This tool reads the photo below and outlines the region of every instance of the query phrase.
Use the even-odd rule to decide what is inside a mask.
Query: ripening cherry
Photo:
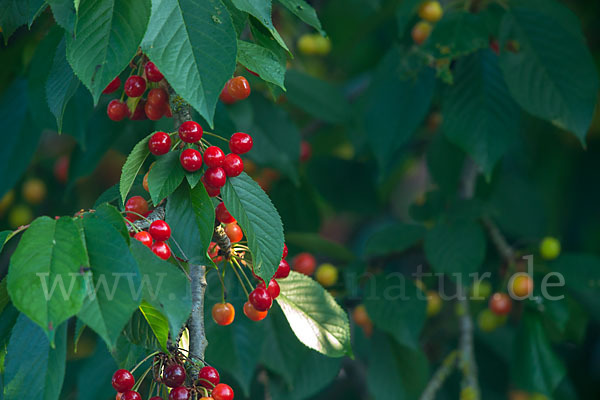
[[[180,158],[180,162],[182,166],[185,170],[190,172],[194,172],[198,170],[202,167],[202,155],[198,150],[189,148],[184,150],[181,154]]]
[[[280,292],[280,287],[276,280],[275,279],[271,279],[268,286],[266,286],[264,281],[260,282],[257,287],[259,287],[266,288],[267,292],[268,292],[272,299],[276,299],[279,296]]]
[[[125,207],[125,211],[129,211],[126,214],[129,219],[134,221],[140,218],[137,214],[144,215],[149,209],[147,201],[143,197],[139,196],[134,196],[127,200]],[[136,214],[131,214],[135,212]]]
[[[268,315],[268,311],[260,311],[256,310],[252,304],[248,301],[244,304],[243,311],[247,318],[248,318],[253,321],[260,321],[264,319]]]
[[[119,76],[117,76],[110,82],[102,92],[104,94],[109,94],[114,92],[120,87],[121,83]]]
[[[168,100],[168,95],[166,91],[162,88],[155,88],[150,90],[147,96],[147,102],[152,104],[156,106],[162,106],[166,104]]]
[[[212,392],[212,396],[214,400],[233,400],[234,398],[234,394],[233,390],[230,386],[221,383],[216,386],[215,387]]]
[[[129,115],[129,110],[126,104],[120,100],[114,99],[109,103],[107,107],[107,111],[108,117],[112,120],[117,122],[122,120]]]
[[[225,230],[226,233],[232,244],[233,243],[237,243],[242,240],[243,236],[243,234],[242,230],[237,223],[231,223],[226,225]]]
[[[144,67],[147,79],[151,82],[158,82],[162,80],[164,76],[163,75],[158,69],[154,63],[150,61],[148,61],[145,65]]]
[[[169,400],[189,400],[190,396],[189,390],[185,387],[182,386],[172,389],[169,395]]]
[[[372,322],[367,312],[366,308],[364,304],[359,304],[359,305],[355,307],[352,313],[352,318],[357,325],[362,327],[368,325],[372,324]]]
[[[227,88],[228,92],[231,96],[233,98],[238,101],[245,99],[250,95],[251,91],[250,85],[246,78],[242,76],[237,76],[229,80],[227,84]]]
[[[299,253],[292,261],[292,265],[294,270],[305,275],[310,276],[312,275],[316,267],[316,260],[314,256],[309,253],[305,252],[303,253]]]
[[[167,133],[158,131],[149,139],[148,145],[150,152],[154,155],[164,155],[170,151],[171,143],[171,137]]]
[[[232,135],[229,142],[229,146],[232,153],[238,154],[242,154],[246,153],[251,150],[253,145],[253,141],[250,135],[241,132],[237,132]]]
[[[126,81],[124,87],[125,94],[130,97],[134,98],[142,96],[146,89],[146,80],[142,76],[136,75],[131,75]]]
[[[425,21],[420,21],[415,24],[411,32],[412,37],[414,42],[418,45],[423,44],[427,39],[431,33],[432,29],[432,25]]]
[[[235,317],[235,309],[231,303],[216,303],[212,309],[212,315],[213,319],[218,325],[225,326],[230,325],[233,321]]]
[[[279,264],[278,268],[275,273],[274,278],[277,279],[281,279],[285,278],[289,275],[290,271],[290,267],[288,263],[285,259],[282,259],[280,263]]]
[[[419,9],[418,14],[420,18],[426,21],[431,22],[437,22],[442,18],[443,14],[443,10],[441,4],[437,1],[433,0],[429,0],[422,3]]]
[[[135,234],[134,238],[149,248],[151,248],[153,243],[153,239],[149,232],[144,231],[140,231]]]
[[[222,261],[223,257],[219,256],[219,252],[220,248],[215,242],[211,242],[209,245],[207,252],[212,261],[216,263]]]
[[[140,394],[138,392],[129,390],[123,393],[122,392],[121,400],[142,400],[142,398]]]
[[[524,273],[521,273],[513,279],[511,289],[513,294],[518,298],[525,298],[532,294],[534,286],[533,279],[528,275]]]
[[[130,117],[131,120],[144,120],[148,119],[148,118],[145,111],[146,100],[142,99],[140,99],[133,113]]]
[[[249,296],[249,300],[253,307],[259,311],[266,311],[271,308],[273,299],[272,298],[264,287],[257,287],[251,292]]]
[[[222,201],[217,206],[215,210],[217,220],[222,223],[228,224],[235,223],[236,221],[234,217],[230,214],[225,205]]]
[[[489,309],[497,315],[505,315],[509,314],[512,308],[512,301],[508,294],[504,293],[496,293],[489,299]]]
[[[123,369],[119,369],[113,374],[112,381],[112,385],[114,389],[118,392],[126,392],[132,389],[134,385],[135,380],[132,374],[127,370]]]
[[[144,106],[144,111],[149,120],[155,121],[160,120],[164,114],[165,109],[165,105],[163,104],[158,105],[148,102],[146,102]]]
[[[162,241],[162,242],[166,241],[170,238],[171,234],[171,229],[168,223],[163,220],[157,220],[152,222],[149,228],[149,232],[153,239],[157,241]]]
[[[198,379],[200,380],[200,384],[205,387],[210,389],[219,384],[220,378],[218,371],[214,368],[210,366],[204,366],[199,372]]]
[[[316,271],[315,278],[322,286],[326,287],[330,287],[336,284],[338,280],[338,274],[339,276],[338,270],[335,266],[329,263],[325,263],[320,265]]]
[[[204,179],[205,183],[216,188],[220,188],[224,186],[226,182],[226,174],[223,168],[219,167],[214,167],[207,169],[204,175]]]
[[[209,146],[204,152],[203,156],[205,164],[209,167],[221,167],[225,159],[225,155],[223,151],[219,147],[215,146]]]
[[[286,244],[284,243],[282,258],[283,259],[285,259],[287,257],[288,253],[288,248]]]
[[[167,386],[173,388],[178,387],[184,384],[186,377],[186,372],[184,367],[178,364],[174,364],[167,367],[163,372],[163,383]]]
[[[228,81],[223,88],[219,96],[219,98],[224,104],[228,105],[232,104],[236,102],[236,99],[229,93],[228,88],[229,81]]]
[[[156,242],[152,245],[151,249],[158,257],[164,260],[168,260],[169,259],[171,255],[171,251],[168,245],[164,242]]]
[[[300,162],[305,162],[309,160],[311,158],[312,154],[312,147],[310,143],[306,141],[302,141],[301,143],[300,150]]]
[[[234,177],[239,176],[243,172],[244,168],[244,164],[241,158],[236,154],[232,154],[225,156],[222,166],[225,172],[227,177]]]
[[[206,183],[204,179],[204,176],[202,176],[201,180],[207,192],[210,197],[215,197],[219,195],[220,195],[220,188],[215,187]]]
[[[203,129],[200,124],[194,121],[184,121],[180,126],[178,132],[180,137],[183,142],[190,143],[195,143],[199,141],[202,137],[203,133]]]

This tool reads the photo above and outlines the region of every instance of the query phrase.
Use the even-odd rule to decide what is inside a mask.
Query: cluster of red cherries
[[[119,99],[114,99],[108,104],[107,113],[110,119],[114,121],[120,121],[127,117],[133,120],[142,120],[147,119],[158,120],[164,116],[168,117],[172,117],[172,113],[169,105],[169,97],[167,91],[160,84],[164,77],[153,62],[149,61],[145,63],[142,75],[130,75],[125,82],[123,95],[127,95],[130,99],[129,104],[123,101],[123,96]],[[117,76],[103,91],[104,94],[109,94],[114,92],[121,87],[121,79]],[[146,98],[142,97],[148,88],[149,90]]]
[[[191,387],[184,386],[187,375],[184,366],[178,363],[172,363],[164,368],[159,376],[154,377],[155,381],[170,388],[168,400],[190,400],[193,393],[201,393],[202,396],[200,400],[234,400],[234,390],[228,385],[220,382],[220,377],[218,371],[214,368],[209,366],[205,366],[199,371],[198,378]],[[130,371],[123,369],[119,369],[113,374],[112,381],[113,388],[117,391],[116,400],[143,400],[138,391],[133,390],[135,386],[135,381],[134,377]],[[163,400],[162,396],[154,396],[148,400]]]
[[[220,190],[225,184],[227,178],[239,176],[244,171],[244,163],[239,155],[249,152],[254,144],[250,135],[240,132],[234,133],[229,140],[229,146],[231,153],[226,155],[218,146],[208,146],[202,141],[203,129],[196,121],[186,121],[179,126],[178,133],[179,139],[188,146],[180,153],[180,164],[187,172],[195,172],[201,169],[204,163],[207,167],[201,179],[209,195],[214,197],[220,194]],[[156,132],[151,137],[148,143],[149,151],[156,156],[167,154],[171,151],[172,141],[171,135],[165,132]]]
[[[171,236],[171,229],[168,223],[163,220],[156,220],[151,223],[147,231],[142,230],[135,233],[131,233],[133,237],[148,247],[159,257],[164,260],[170,259],[171,251],[167,243],[168,240]],[[151,212],[147,202],[142,196],[133,196],[125,203],[126,220],[132,222],[147,217]]]

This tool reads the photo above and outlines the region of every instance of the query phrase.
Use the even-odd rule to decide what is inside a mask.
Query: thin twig
[[[506,239],[502,233],[492,219],[486,216],[481,219],[488,232],[492,242],[495,246],[498,252],[505,261],[510,264],[514,262],[515,256],[515,252],[513,248],[508,243]]]
[[[449,376],[455,368],[458,354],[456,350],[450,353],[442,362],[442,363],[431,379],[428,383],[419,400],[434,400],[436,394],[442,386],[444,382]]]

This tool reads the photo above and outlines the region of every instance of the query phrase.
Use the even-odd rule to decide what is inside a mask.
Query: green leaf
[[[95,216],[99,218],[112,225],[123,237],[128,244],[130,240],[130,236],[123,216],[114,206],[104,203],[95,208]]]
[[[320,285],[309,277],[299,273],[291,272],[288,278],[279,281],[281,293],[277,300],[285,315],[292,329],[300,341],[310,348],[330,357],[341,357],[345,355],[353,356],[350,340],[350,331],[347,313],[337,304],[333,297]]]
[[[232,0],[232,2],[238,9],[247,13],[255,17],[263,26],[267,28],[273,37],[282,48],[289,51],[283,39],[278,32],[273,24],[271,17],[271,0]]]
[[[119,367],[107,349],[104,343],[98,342],[95,350],[92,356],[82,361],[78,369],[77,380],[77,388],[85,388],[85,390],[78,390],[77,400],[105,400],[114,396],[114,390],[111,385],[107,385],[106,382],[110,382],[113,374]]]
[[[368,292],[365,296],[365,304],[368,313],[375,326],[379,329],[393,336],[398,343],[415,350],[419,348],[419,336],[425,320],[426,298],[422,291],[400,273],[374,277],[368,286]]]
[[[409,25],[413,18],[417,13],[420,4],[423,0],[403,0],[398,6],[395,13],[396,15],[396,24],[398,28],[398,33],[400,38],[402,38]]]
[[[87,214],[83,219],[82,225],[91,267],[91,273],[87,275],[88,295],[85,299],[84,304],[77,316],[100,336],[110,348],[114,348],[121,331],[140,302],[140,275],[137,264],[129,250],[127,243],[120,234],[113,226],[92,214]]]
[[[285,60],[278,59],[280,58],[270,50],[261,46],[238,39],[238,46],[237,61],[250,70],[256,73],[264,80],[280,87],[285,90],[284,84],[286,69]]]
[[[0,27],[1,25],[5,44],[7,44],[10,37],[15,31],[19,27],[26,24],[30,27],[34,20],[39,14],[45,6],[44,0],[0,0]]]
[[[54,18],[59,25],[66,31],[71,34],[74,32],[75,23],[76,17],[76,13],[75,6],[73,0],[45,0],[51,7]]]
[[[77,26],[77,32],[75,36],[67,35],[67,58],[75,73],[90,91],[96,105],[104,88],[129,64],[137,51],[147,26],[150,15],[150,0],[89,0],[82,3],[78,11]]]
[[[85,248],[75,224],[71,218],[65,217],[55,220],[48,217],[42,217],[35,220],[23,235],[15,252],[11,258],[8,280],[8,288],[13,304],[46,332],[50,341],[54,343],[54,336],[57,328],[61,323],[77,313],[82,306],[84,299],[83,281],[80,269],[88,264]]]
[[[424,119],[430,107],[435,86],[435,77],[434,72],[431,68],[423,67],[416,77],[404,77],[399,68],[403,55],[399,48],[394,48],[383,60],[377,69],[369,92],[367,96],[365,114],[365,126],[369,143],[378,161],[381,171],[387,170],[394,159],[395,154],[409,139]]]
[[[206,262],[206,253],[213,235],[215,216],[214,206],[203,185],[198,185],[192,190],[187,184],[183,184],[168,198],[166,212],[166,221],[172,227],[171,246],[172,251],[181,258],[193,264],[202,264]]]
[[[160,259],[148,248],[136,240],[133,240],[130,246],[131,251],[138,264],[142,276],[143,290],[142,295],[144,300],[151,305],[167,318],[170,330],[175,336],[178,332],[189,317],[192,308],[191,299],[188,295],[188,290],[189,282],[185,274],[178,268],[167,262]]]
[[[324,121],[332,123],[341,123],[346,122],[349,116],[348,111],[350,107],[348,102],[341,91],[333,85],[327,82],[295,70],[290,70],[286,72],[285,84],[287,91],[286,96],[290,102],[312,115]]]
[[[11,302],[7,289],[7,280],[8,279],[4,278],[0,281],[0,314],[4,310],[7,305]]]
[[[185,173],[180,162],[180,153],[177,151],[172,151],[159,157],[151,170],[150,170],[148,178],[148,186],[153,204],[158,204],[165,198],[173,193],[179,186],[185,177]]]
[[[599,86],[597,70],[582,33],[577,18],[571,17],[571,11],[566,7],[555,4],[552,9],[562,8],[565,17],[558,20],[544,10],[545,2],[537,7],[531,7],[534,3],[526,2],[510,8],[503,18],[500,31],[501,49],[510,40],[516,40],[518,44],[518,51],[501,51],[500,63],[506,82],[511,93],[520,106],[533,115],[547,120],[562,128],[571,131],[583,142],[593,117]]]
[[[167,319],[161,312],[146,301],[142,301],[142,302],[139,308],[150,327],[162,349],[166,352],[167,350],[167,343],[169,335],[169,323]]]
[[[41,131],[32,127],[27,115],[28,99],[26,81],[22,79],[17,79],[5,90],[0,98],[0,131],[12,133],[4,136],[3,144],[0,148],[0,182],[0,198],[11,188],[15,185],[27,167],[35,151],[41,135]]]
[[[550,343],[547,337],[539,315],[527,312],[521,323],[515,342],[511,371],[512,380],[517,388],[533,393],[539,393],[550,396],[565,376],[565,367],[553,351]]]
[[[486,244],[485,235],[480,225],[476,222],[464,221],[455,221],[451,222],[443,222],[439,223],[431,230],[427,233],[424,246],[426,258],[436,272],[447,274],[451,279],[468,279],[468,274],[479,270],[483,262],[485,256]]]
[[[0,254],[4,246],[13,232],[8,230],[4,231],[1,231],[0,234]]]
[[[520,110],[511,97],[509,93],[498,65],[498,58],[491,50],[487,49],[458,61],[455,70],[455,83],[449,89],[444,97],[443,108],[444,119],[442,129],[448,139],[468,153],[483,170],[486,175],[490,176],[495,164],[518,138],[519,128]]]
[[[150,152],[148,146],[149,139],[153,136],[155,132],[153,132],[136,144],[128,156],[126,161],[122,168],[119,187],[122,204],[124,205],[128,194],[132,187],[139,172]]]
[[[287,243],[297,246],[309,252],[321,255],[344,262],[350,262],[355,259],[355,255],[344,246],[338,243],[329,240],[316,233],[286,233],[285,238]]]
[[[226,184],[221,191],[223,200],[228,210],[237,221],[246,236],[253,260],[254,272],[264,280],[269,281],[277,269],[282,257],[284,240],[282,222],[270,199],[257,183],[244,172],[240,176],[228,179]]]
[[[484,20],[480,15],[465,11],[459,11],[457,12],[449,12],[445,14],[443,19],[436,24],[432,32],[425,45],[425,50],[431,51],[436,58],[444,58],[453,59],[473,52],[480,49],[489,47],[489,41],[487,28]]]
[[[117,363],[119,368],[129,369],[133,368],[136,364],[148,354],[147,349],[142,346],[138,346],[130,341],[131,337],[127,336],[130,334],[131,321],[137,318],[143,322],[148,334],[147,338],[154,339],[151,348],[153,352],[159,347],[155,338],[139,310],[136,310],[131,320],[123,331],[123,335],[119,336],[116,346],[111,352],[111,354]]]
[[[318,17],[316,12],[312,6],[303,0],[279,0],[280,3],[304,22],[310,25],[323,33],[322,29],[321,24]]]
[[[366,244],[365,253],[367,257],[384,256],[389,254],[400,253],[413,246],[424,238],[426,230],[423,226],[399,223],[384,227],[375,233],[368,239]]]
[[[56,118],[59,133],[62,133],[63,121],[63,116],[68,103],[76,92],[79,85],[79,79],[74,75],[73,71],[66,58],[66,49],[65,38],[60,43],[56,51],[48,77],[46,84],[46,98],[50,109]]]
[[[124,333],[128,340],[135,345],[140,346],[145,349],[154,351],[161,346],[148,321],[142,312],[138,308],[133,314],[124,329]]]
[[[600,320],[597,310],[600,306],[599,294],[600,290],[598,284],[600,281],[600,257],[594,254],[578,253],[565,253],[551,263],[552,269],[563,276],[564,282],[574,296],[587,310],[594,319]],[[552,296],[561,294],[554,294],[550,288],[548,290]],[[554,280],[549,280],[549,282],[557,282]]]
[[[67,323],[57,327],[55,347],[52,348],[45,334],[35,323],[28,319],[25,315],[21,314],[18,319],[13,329],[8,345],[5,362],[4,383],[4,400],[19,400],[24,398],[46,400],[58,400],[64,380],[67,340]]]
[[[142,43],[142,49],[157,66],[174,90],[194,108],[212,127],[215,107],[220,93],[226,82],[233,74],[236,62],[237,46],[236,34],[228,11],[219,0],[152,0],[152,13],[146,34]],[[182,64],[172,60],[181,60]]]
[[[463,151],[451,142],[440,132],[433,138],[428,147],[426,157],[428,172],[434,181],[442,191],[447,192],[451,194],[455,194],[459,186],[461,176],[464,164],[464,160],[465,156]],[[446,117],[451,119],[454,117],[448,116]]]

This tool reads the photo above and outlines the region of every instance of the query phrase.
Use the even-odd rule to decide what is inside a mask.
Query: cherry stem
[[[224,138],[219,135],[212,133],[213,132],[204,131],[203,133],[208,135],[211,136],[218,138],[224,141],[228,142],[230,141]]]
[[[157,352],[154,352],[149,355],[137,364],[131,371],[130,371],[132,375],[138,367],[139,368],[144,362],[145,362],[152,357],[157,356],[155,355],[159,354],[159,351],[155,351]]]
[[[236,258],[232,258],[233,262],[237,265],[240,270],[242,274],[246,280],[249,286],[252,288],[253,286],[251,282],[245,273],[242,266],[239,263]]]
[[[137,381],[132,389],[132,390],[137,391],[137,387],[138,389],[139,387],[153,367],[152,364],[142,375]]]
[[[230,261],[229,263],[234,271],[247,297],[249,297],[249,293],[244,284],[244,283],[239,274],[233,263]]]

